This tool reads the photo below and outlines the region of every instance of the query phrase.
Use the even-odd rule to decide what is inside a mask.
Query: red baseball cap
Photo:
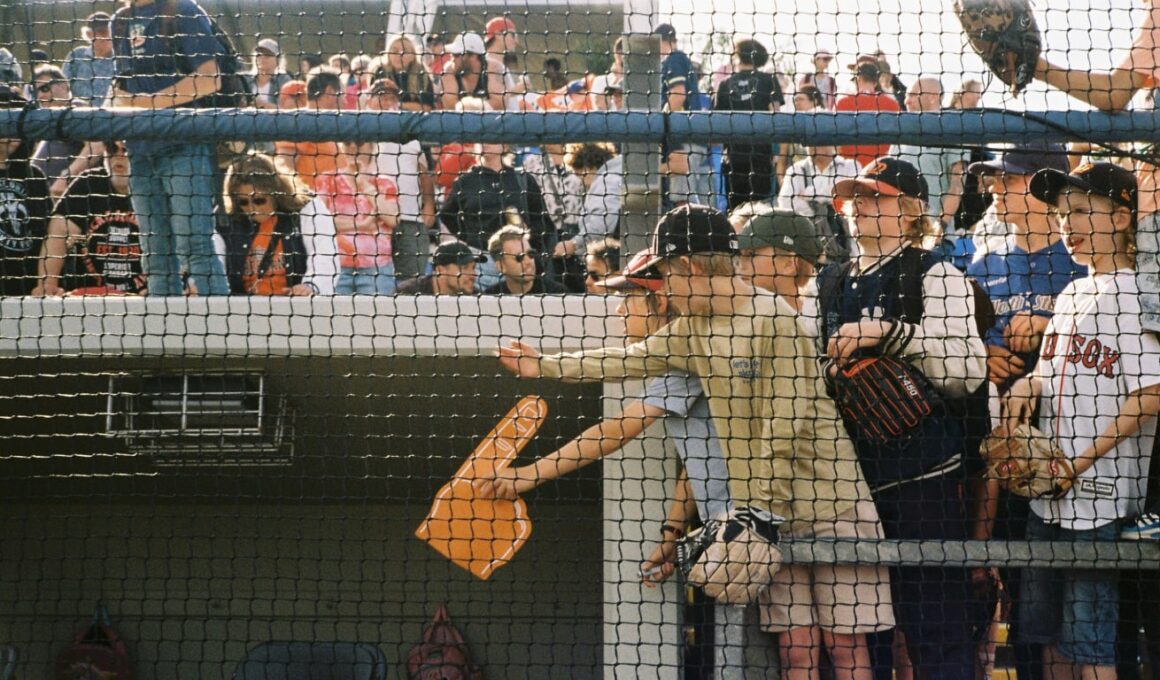
[[[292,80],[285,83],[279,90],[280,95],[287,96],[302,96],[306,95],[307,91],[306,83],[299,80]]]
[[[517,29],[515,24],[510,18],[504,17],[494,17],[487,22],[485,28],[486,39],[490,39],[499,35],[505,32],[516,33]]]

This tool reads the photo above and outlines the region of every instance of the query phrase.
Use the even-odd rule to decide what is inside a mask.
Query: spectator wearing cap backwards
[[[396,295],[470,295],[476,293],[477,267],[478,263],[486,261],[486,257],[460,241],[452,241],[440,245],[432,257],[434,273],[400,282]]]
[[[869,56],[869,60],[860,59],[860,63],[856,67],[854,78],[856,90],[854,94],[839,97],[835,105],[835,112],[868,112],[877,111],[889,113],[897,113],[901,111],[901,107],[895,98],[880,91],[879,82],[880,70],[873,56]],[[875,159],[888,153],[890,149],[890,144],[877,145],[843,145],[839,147],[839,155],[854,160],[863,168]]]
[[[516,55],[520,45],[516,24],[509,17],[493,17],[486,23],[484,37],[488,72],[500,75],[503,83],[503,96],[507,110],[519,110],[519,102],[527,91],[526,86],[518,74],[505,63],[505,58],[509,55]]]
[[[715,94],[713,107],[715,111],[772,112],[779,110],[785,103],[780,85],[775,77],[759,70],[768,62],[769,54],[763,44],[751,38],[736,41],[734,48],[734,73],[720,85]],[[722,168],[729,208],[733,209],[744,203],[766,199],[774,193],[774,166],[777,147],[771,144],[743,144],[731,143],[725,145],[725,160]]]
[[[254,51],[252,69],[248,76],[252,90],[255,94],[254,100],[255,106],[262,109],[275,110],[279,108],[278,101],[281,89],[285,84],[291,81],[291,77],[286,71],[284,58],[278,42],[271,38],[264,38],[259,41]]]
[[[454,57],[441,76],[442,90],[442,108],[449,110],[454,109],[457,103],[464,97],[475,97],[486,101],[493,110],[501,111],[505,108],[503,79],[500,72],[492,70],[487,66],[485,41],[478,33],[464,32],[457,37],[445,50]]]
[[[63,61],[62,70],[69,81],[73,97],[88,106],[100,107],[103,102],[114,76],[113,50],[110,29],[110,15],[104,12],[95,12],[86,19],[81,31],[86,44],[75,47]]]

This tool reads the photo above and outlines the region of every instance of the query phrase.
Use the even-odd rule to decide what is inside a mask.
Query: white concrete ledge
[[[622,337],[622,324],[613,315],[614,304],[608,297],[572,295],[568,296],[393,297],[351,296],[300,298],[283,297],[129,298],[9,298],[0,300],[0,357],[17,358],[185,355],[196,356],[489,355],[499,342],[518,337],[549,351],[598,347]]]

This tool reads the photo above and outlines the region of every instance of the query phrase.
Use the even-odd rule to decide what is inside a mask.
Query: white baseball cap
[[[271,38],[266,38],[259,41],[255,49],[264,51],[274,56],[281,56],[281,50],[278,42]]]
[[[486,53],[486,46],[484,40],[479,34],[472,32],[465,32],[457,36],[452,43],[445,48],[445,51],[450,54],[457,55],[468,53],[477,54],[481,55]]]

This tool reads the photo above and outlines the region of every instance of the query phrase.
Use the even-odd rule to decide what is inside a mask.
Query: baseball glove
[[[691,533],[678,544],[677,565],[689,583],[702,588],[706,594],[723,604],[748,604],[756,601],[761,592],[767,587],[780,567],[782,558],[778,545],[779,535],[778,527],[785,519],[763,510],[750,507],[740,507],[723,516],[709,520],[699,529]]]
[[[941,406],[941,399],[927,378],[909,364],[888,356],[859,359],[833,372],[826,371],[833,396],[847,423],[854,425],[862,436],[873,442],[886,443],[900,439],[918,429],[924,419]]]
[[[980,56],[991,71],[1011,88],[1012,93],[1017,95],[1032,81],[1041,51],[1042,40],[1038,26],[1032,13],[1029,0],[955,0],[954,8],[972,47]]]
[[[999,481],[1002,487],[1014,494],[1031,499],[1046,497],[1056,499],[1066,496],[1074,484],[1075,476],[1074,466],[1052,439],[1028,424],[1021,424],[1010,434],[1005,427],[997,428],[984,440],[980,452],[986,465],[988,477]]]

